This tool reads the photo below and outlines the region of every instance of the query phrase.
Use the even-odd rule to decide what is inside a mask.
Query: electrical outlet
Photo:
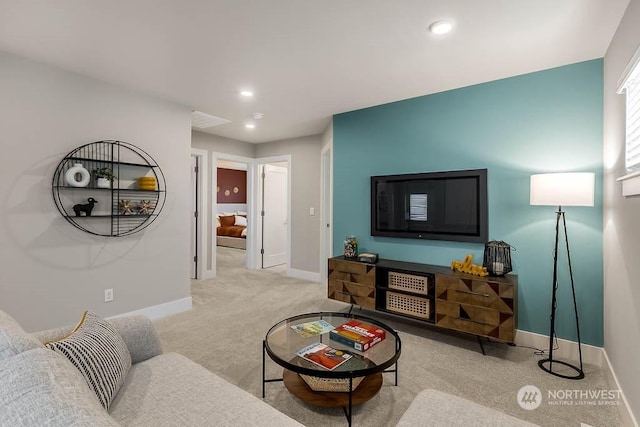
[[[109,289],[105,289],[104,292],[104,302],[112,302],[113,300],[113,289],[111,288]]]
[[[314,207],[310,207],[310,216],[314,216],[315,214],[315,209]]]

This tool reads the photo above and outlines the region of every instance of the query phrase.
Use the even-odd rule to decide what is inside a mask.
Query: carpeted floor
[[[500,343],[485,344],[486,356],[481,355],[476,339],[464,334],[453,333],[395,317],[363,310],[362,314],[379,319],[398,331],[402,340],[402,354],[399,361],[399,386],[393,386],[393,374],[387,374],[381,391],[371,400],[354,409],[354,426],[394,426],[418,392],[427,388],[433,388],[471,400],[543,426],[580,426],[580,422],[594,426],[619,426],[620,422],[617,407],[571,401],[558,405],[551,405],[544,400],[539,408],[528,411],[520,408],[516,400],[517,391],[524,385],[536,385],[546,398],[548,390],[610,390],[600,367],[585,365],[586,378],[581,381],[566,380],[546,374],[539,369],[532,349],[508,346]],[[160,319],[156,322],[165,351],[174,351],[182,354],[257,397],[261,397],[262,341],[269,327],[281,319],[306,312],[329,311],[348,311],[349,305],[327,299],[325,285],[286,277],[281,269],[253,271],[244,270],[245,251],[228,248],[218,248],[218,277],[214,280],[192,282],[193,310]],[[342,409],[327,409],[306,405],[290,394],[281,382],[267,384],[265,402],[307,426],[345,426],[346,422]],[[269,378],[281,377],[283,371],[267,358],[267,374]]]

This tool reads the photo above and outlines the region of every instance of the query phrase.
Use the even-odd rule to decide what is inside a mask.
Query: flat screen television
[[[378,176],[371,177],[371,236],[410,238],[415,239],[473,242],[487,242],[488,235],[487,170],[482,169],[470,170],[421,173],[413,174]]]

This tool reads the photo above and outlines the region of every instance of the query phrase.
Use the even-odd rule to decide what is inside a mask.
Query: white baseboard
[[[604,348],[585,344],[581,344],[582,354],[584,363],[593,364],[603,369],[607,382],[613,387],[620,390],[622,398],[622,404],[618,406],[623,426],[638,427],[638,424],[631,410],[625,395],[621,388]],[[533,347],[547,350],[549,346],[549,338],[548,336],[521,330],[516,331],[515,343],[519,345]],[[575,363],[579,363],[578,354],[578,346],[577,342],[561,339],[557,339],[557,349],[554,349],[554,358]]]
[[[302,270],[293,269],[289,268],[286,274],[289,276],[300,279],[319,283],[321,279],[320,273],[311,272]]]
[[[621,391],[621,394],[623,405],[619,405],[619,411],[622,423],[623,426],[638,427],[638,423],[633,413],[630,409],[629,403],[622,389],[608,357],[605,349],[602,350],[605,365],[603,369],[608,382],[610,385]]]
[[[168,302],[121,314],[110,317],[114,318],[135,315],[145,315],[152,319],[156,319],[181,312],[190,310],[192,307],[192,298],[190,297],[180,299]]]
[[[515,343],[518,345],[528,346],[546,350],[549,348],[549,337],[545,335],[519,330],[516,331]],[[578,362],[579,358],[578,346],[577,342],[558,338],[556,341],[558,349],[554,349],[554,357],[565,361]],[[581,344],[583,362],[596,365],[600,367],[604,367],[603,348],[585,344]]]
[[[214,279],[216,276],[215,271],[213,270],[206,269],[202,271],[202,276],[200,280],[205,280]]]

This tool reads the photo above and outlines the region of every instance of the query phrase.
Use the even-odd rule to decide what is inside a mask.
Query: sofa
[[[32,334],[26,333],[12,317],[0,310],[0,425],[7,426],[189,426],[302,426],[299,423],[250,394],[217,376],[203,367],[176,353],[164,353],[152,322],[143,315],[112,319],[108,321],[122,338],[131,356],[131,364],[122,383],[106,411],[79,370],[63,355],[43,346],[44,342],[59,339],[69,334],[74,328],[63,328]]]
[[[221,378],[185,357],[175,353],[164,353],[153,323],[145,316],[133,316],[111,319],[108,322],[122,339],[131,357],[131,365],[122,384],[107,410],[103,407],[83,376],[67,357],[48,348],[42,344],[70,335],[74,327],[62,328],[30,334],[25,332],[12,317],[0,310],[0,426],[6,426],[166,426],[298,426],[302,425],[259,399]],[[435,390],[424,390],[417,395],[398,423],[397,427],[432,426],[472,426],[533,427],[534,425],[470,401]]]
[[[433,389],[427,389],[419,393],[414,399],[399,421],[396,427],[439,427],[443,426],[476,427],[537,427],[535,425],[460,397],[455,396]]]

